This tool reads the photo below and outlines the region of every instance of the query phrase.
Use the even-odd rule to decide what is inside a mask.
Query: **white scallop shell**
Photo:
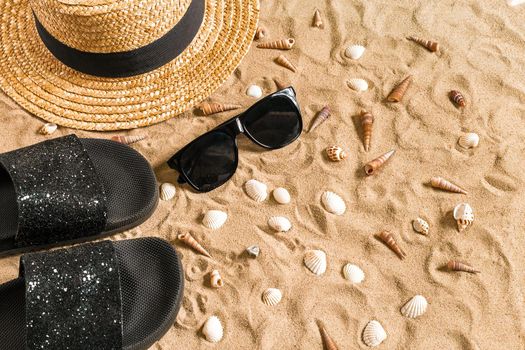
[[[327,262],[326,255],[323,251],[319,250],[310,250],[305,253],[303,260],[306,267],[313,273],[318,276],[323,274],[326,270],[327,266]]]
[[[357,78],[353,78],[347,81],[348,85],[351,89],[352,89],[358,92],[363,92],[367,90],[368,90],[368,83],[363,79]]]
[[[401,309],[401,313],[406,317],[410,318],[414,318],[418,317],[422,315],[426,312],[428,304],[426,298],[420,295],[416,295],[405,304]]]
[[[426,235],[428,235],[429,231],[429,225],[425,220],[421,218],[416,218],[418,219],[413,220],[412,226],[413,224],[413,229],[417,232]]]
[[[472,207],[467,203],[460,203],[454,208],[453,215],[456,220],[468,220],[472,221],[474,220],[474,216]]]
[[[279,216],[272,216],[274,217],[270,217],[268,221],[268,225],[277,232],[286,232],[290,230],[292,226],[291,222],[285,217]]]
[[[461,136],[458,141],[458,144],[462,147],[466,149],[474,148],[478,146],[479,142],[480,139],[478,134],[474,133],[468,133]]]
[[[204,216],[202,222],[204,226],[210,229],[218,229],[223,226],[226,221],[228,216],[225,212],[218,210],[209,210]]]
[[[251,97],[253,97],[257,99],[261,97],[263,93],[261,87],[260,87],[256,85],[253,85],[249,86],[246,92],[247,95]]]
[[[339,215],[343,215],[345,213],[346,209],[346,205],[344,201],[340,196],[333,192],[327,191],[325,192],[324,192],[321,198],[322,202],[324,206],[327,211],[333,214]]]
[[[386,332],[380,323],[376,320],[371,320],[365,327],[362,335],[363,341],[367,346],[371,347],[375,347],[381,344],[387,337]]]
[[[52,123],[46,123],[39,129],[39,133],[43,135],[50,135],[56,131],[58,127],[56,124]]]
[[[202,328],[202,332],[208,341],[213,343],[217,343],[222,340],[224,333],[223,327],[218,317],[216,316],[210,316]]]
[[[286,204],[290,203],[291,199],[291,197],[289,193],[285,188],[279,187],[275,189],[274,189],[272,193],[275,200],[280,204]]]
[[[359,266],[348,263],[343,268],[343,273],[345,278],[354,284],[358,284],[362,282],[364,280],[365,276],[364,272],[363,271]]]
[[[275,288],[270,288],[268,289],[262,293],[262,299],[263,303],[269,306],[274,306],[278,304],[282,299],[282,294],[280,290]]]
[[[264,201],[267,197],[267,185],[261,182],[254,179],[250,179],[252,180],[248,180],[245,184],[245,190],[249,197],[258,202],[260,202]]]
[[[160,187],[160,198],[165,201],[171,200],[175,196],[176,192],[176,188],[173,184],[169,183],[163,183]]]
[[[360,45],[350,45],[345,51],[345,56],[354,60],[357,60],[362,57],[366,49],[366,48]]]

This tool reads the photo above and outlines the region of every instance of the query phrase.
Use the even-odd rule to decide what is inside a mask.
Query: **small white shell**
[[[222,340],[224,332],[223,327],[218,317],[214,316],[210,316],[202,328],[202,332],[208,341],[213,343],[217,343]]]
[[[472,208],[468,203],[460,203],[454,208],[453,215],[457,222],[458,228],[460,232],[464,230],[472,224],[474,219],[473,209]]]
[[[381,344],[387,337],[386,332],[380,323],[376,320],[372,320],[365,326],[362,337],[365,344],[370,347],[375,347]]]
[[[350,45],[345,51],[345,56],[354,60],[357,60],[362,57],[366,49],[366,48],[360,45]]]
[[[246,249],[247,252],[251,257],[256,258],[259,256],[260,252],[260,247],[257,245],[252,245]]]
[[[291,222],[285,217],[279,216],[272,216],[274,217],[270,217],[268,221],[268,225],[277,232],[286,232],[290,230],[292,226]]]
[[[262,299],[263,303],[269,306],[274,306],[278,304],[282,299],[282,294],[280,290],[276,288],[270,288],[268,289],[262,293]]]
[[[226,221],[228,216],[225,212],[218,210],[209,210],[204,216],[202,222],[204,226],[210,229],[218,229],[223,226]]]
[[[421,218],[416,218],[418,219],[413,220],[412,224],[415,231],[424,235],[428,235],[429,231],[429,225],[425,220]]]
[[[223,286],[224,284],[224,282],[218,270],[213,270],[210,275],[210,283],[213,288],[219,288]]]
[[[39,133],[43,135],[50,135],[56,131],[58,127],[56,124],[52,123],[46,123],[39,129]]]
[[[511,6],[516,6],[521,4],[525,4],[525,0],[507,0],[508,5]]]
[[[256,85],[253,85],[249,86],[246,92],[247,95],[251,97],[253,97],[257,99],[261,97],[263,93],[261,87],[260,87]]]
[[[245,184],[245,189],[248,196],[257,202],[261,202],[265,200],[267,197],[267,185],[261,182],[254,179],[250,179],[252,180],[248,180]]]
[[[461,136],[458,141],[458,144],[462,147],[466,149],[474,148],[478,146],[479,142],[480,139],[478,134],[474,133],[468,133]]]
[[[348,263],[343,268],[343,273],[345,278],[354,284],[358,284],[362,282],[364,280],[365,276],[364,272],[363,271],[359,266]]]
[[[285,188],[279,187],[275,189],[274,189],[272,193],[275,200],[280,204],[286,204],[290,203],[291,199],[291,197],[289,193]]]
[[[410,318],[414,318],[418,317],[422,315],[426,312],[428,304],[426,298],[420,295],[416,295],[405,304],[401,309],[401,313],[406,317]]]
[[[325,192],[324,192],[321,198],[322,202],[324,206],[327,211],[333,214],[339,215],[343,215],[345,213],[346,209],[346,205],[344,201],[340,196],[333,192],[327,191]]]
[[[368,90],[368,83],[363,79],[355,78],[351,78],[353,79],[348,80],[348,86],[352,89],[358,92],[363,92]]]
[[[165,201],[171,200],[175,196],[176,192],[176,188],[173,184],[169,183],[163,183],[160,187],[160,198]]]
[[[323,274],[326,270],[327,266],[327,262],[326,255],[323,251],[319,250],[310,250],[305,253],[303,260],[306,267],[313,273],[318,276]]]

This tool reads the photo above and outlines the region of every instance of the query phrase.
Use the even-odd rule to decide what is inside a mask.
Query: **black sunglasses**
[[[260,146],[267,149],[277,149],[288,145],[299,137],[303,127],[300,109],[297,102],[295,91],[291,86],[272,94],[260,100],[243,113],[225,122],[186,145],[168,161],[168,165],[179,172],[179,183],[187,183],[200,192],[208,192],[222,185],[234,175],[238,164],[238,150],[236,138],[238,134],[243,134]]]

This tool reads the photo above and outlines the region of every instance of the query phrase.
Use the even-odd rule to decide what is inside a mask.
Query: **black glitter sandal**
[[[107,241],[86,244],[67,249],[26,254],[20,258],[20,277],[0,286],[0,349],[18,350],[29,349],[141,350],[146,349],[163,336],[174,323],[183,296],[184,280],[180,259],[171,245],[166,241],[156,238],[142,238],[115,242]]]
[[[150,217],[156,208],[158,201],[158,192],[155,176],[147,160],[137,152],[128,146],[110,140],[92,139],[81,139],[72,134],[40,143],[0,155],[0,238],[0,257],[12,254],[64,244],[81,242],[99,238],[137,226]]]

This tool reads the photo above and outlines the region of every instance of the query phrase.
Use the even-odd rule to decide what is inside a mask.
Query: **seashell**
[[[381,344],[387,337],[386,332],[380,323],[376,320],[371,320],[365,327],[362,335],[363,341],[367,346],[371,347],[375,347]]]
[[[432,177],[430,182],[432,187],[455,193],[467,194],[467,191],[463,190],[463,189],[447,180],[441,177]]]
[[[187,245],[199,253],[207,257],[211,258],[211,256],[201,244],[197,242],[190,233],[183,233],[178,235],[178,239],[182,241]]]
[[[42,126],[39,130],[39,133],[43,135],[50,135],[56,131],[58,127],[56,124],[52,123],[47,123],[43,125]]]
[[[204,115],[210,115],[221,112],[233,110],[241,108],[241,106],[239,105],[233,104],[229,104],[211,103],[205,102],[199,105],[199,109],[201,110]]]
[[[325,192],[324,192],[321,198],[323,204],[326,210],[331,213],[337,215],[342,215],[345,213],[346,209],[346,205],[344,201],[340,196],[333,192],[327,191]]]
[[[248,196],[257,202],[261,202],[265,200],[267,197],[267,185],[254,179],[250,179],[252,180],[248,180],[245,184],[245,189]]]
[[[447,263],[447,268],[451,271],[455,271],[472,273],[477,274],[475,273],[480,273],[480,271],[469,265],[465,263],[453,260],[452,260]]]
[[[313,121],[308,132],[311,132],[328,119],[331,115],[331,114],[330,110],[328,106],[324,106],[318,113],[314,120]]]
[[[314,14],[313,21],[313,26],[319,28],[324,28],[324,24],[322,20],[320,11],[317,9],[316,9]]]
[[[257,45],[257,48],[270,49],[289,50],[293,47],[295,43],[295,39],[291,38],[287,38],[289,39],[283,39],[275,41],[269,42],[261,43]]]
[[[285,217],[279,216],[273,216],[268,220],[268,224],[271,228],[277,232],[286,232],[290,230],[292,226],[291,222]]]
[[[297,73],[297,67],[293,64],[283,55],[279,55],[275,60],[276,63],[290,70],[295,73],[296,71]]]
[[[259,26],[256,31],[255,36],[255,40],[259,40],[267,36],[268,34],[268,30],[263,26]]]
[[[176,188],[173,184],[169,183],[163,183],[160,187],[160,199],[166,201],[170,200],[175,197],[176,192]]]
[[[344,277],[352,283],[357,284],[361,283],[364,279],[365,275],[363,271],[359,266],[348,263],[343,268],[343,273]]]
[[[363,92],[368,90],[368,83],[363,79],[357,78],[353,78],[349,80],[348,79],[347,83],[350,88],[355,91],[359,92]]]
[[[408,36],[407,39],[416,43],[424,47],[430,51],[431,52],[435,52],[439,50],[439,45],[437,42],[421,39],[417,37],[412,36]]]
[[[147,138],[147,136],[145,135],[116,135],[111,138],[113,141],[128,145],[141,141]]]
[[[257,99],[261,97],[263,93],[261,87],[260,87],[256,85],[250,85],[245,93],[249,96]]]
[[[511,6],[516,6],[521,4],[525,4],[525,0],[507,0],[508,5]]]
[[[284,83],[278,79],[275,78],[273,79],[276,86],[278,90],[282,90],[290,86],[290,84],[286,84]]]
[[[369,152],[371,141],[372,131],[372,127],[374,122],[374,118],[373,115],[365,110],[361,110],[361,123],[363,130],[363,140],[365,151]]]
[[[425,297],[420,295],[416,295],[410,300],[401,308],[401,312],[403,316],[410,318],[416,318],[424,314],[427,309],[428,303]]]
[[[341,147],[337,146],[331,146],[326,149],[327,156],[330,161],[336,162],[341,161],[347,158],[347,154],[346,153]]]
[[[460,92],[456,90],[452,90],[451,92],[450,90],[449,96],[450,100],[459,108],[462,108],[466,106],[466,102],[464,97]]]
[[[397,254],[399,258],[403,260],[406,256],[406,254],[399,246],[395,240],[390,232],[386,231],[381,231],[381,232],[377,234],[377,237],[383,241],[389,248]]]
[[[466,203],[460,203],[454,208],[453,215],[457,222],[459,233],[465,230],[472,225],[474,218],[473,210],[470,205]]]
[[[429,225],[425,220],[421,218],[416,218],[418,219],[413,220],[412,224],[413,228],[415,231],[424,235],[428,235],[429,231]]]
[[[220,342],[222,340],[224,333],[223,327],[218,317],[216,316],[210,316],[205,323],[202,329],[202,333],[209,342],[216,343]]]
[[[247,252],[251,257],[256,258],[259,256],[260,252],[260,247],[256,245],[252,245],[246,249]]]
[[[323,344],[323,349],[326,350],[339,350],[339,349],[335,342],[329,335],[324,325],[320,322],[318,324]]]
[[[291,197],[289,193],[285,188],[279,187],[273,190],[273,196],[276,202],[278,202],[280,204],[286,204],[290,203],[291,199]]]
[[[218,229],[223,226],[226,221],[228,216],[225,212],[218,210],[211,210],[207,211],[203,218],[202,222],[204,226],[210,229]]]
[[[305,253],[303,260],[306,267],[313,273],[318,276],[324,274],[326,270],[327,266],[326,254],[320,250],[310,250]]]
[[[413,80],[413,76],[409,75],[395,87],[387,97],[387,101],[392,102],[400,102],[403,98],[408,88],[411,84]]]
[[[213,288],[219,288],[223,286],[224,284],[224,283],[220,274],[218,270],[213,270],[210,275],[210,283]]]
[[[282,294],[280,290],[276,288],[269,288],[262,293],[262,300],[264,304],[270,306],[274,306],[278,304],[282,299]]]
[[[371,161],[364,166],[364,170],[367,176],[368,175],[369,176],[374,174],[379,168],[383,166],[386,161],[388,161],[395,152],[395,150],[392,150]]]
[[[475,133],[468,133],[461,136],[458,141],[458,144],[462,147],[466,149],[474,148],[478,146],[480,137]]]
[[[366,49],[366,48],[360,45],[350,45],[345,51],[345,56],[354,60],[357,60],[361,58],[364,53]]]

